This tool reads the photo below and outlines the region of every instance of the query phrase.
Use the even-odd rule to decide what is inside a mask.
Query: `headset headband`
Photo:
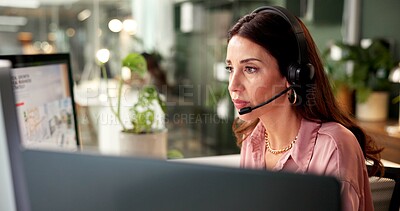
[[[300,24],[295,16],[291,14],[288,10],[282,7],[276,6],[263,6],[254,10],[252,13],[256,13],[267,12],[272,13],[278,15],[286,20],[291,26],[293,32],[296,38],[296,40],[298,47],[298,64],[301,65],[308,62],[305,55],[307,54],[307,47],[304,32]]]

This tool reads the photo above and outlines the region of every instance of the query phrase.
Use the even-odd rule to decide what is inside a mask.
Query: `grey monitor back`
[[[23,155],[32,210],[94,210],[99,211],[104,210],[340,210],[340,192],[339,184],[335,178],[326,177],[254,170],[209,166],[127,157],[108,157],[96,155],[64,153],[45,151],[25,150]]]

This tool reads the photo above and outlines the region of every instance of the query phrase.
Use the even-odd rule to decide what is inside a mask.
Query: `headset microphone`
[[[266,101],[256,106],[252,107],[246,107],[239,110],[239,114],[241,115],[249,113],[253,110],[254,110],[260,107],[270,103],[287,92],[295,86],[293,84],[282,91]]]

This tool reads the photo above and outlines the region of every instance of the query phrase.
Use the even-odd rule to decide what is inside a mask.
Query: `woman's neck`
[[[268,114],[260,117],[260,120],[265,128],[268,135],[268,139],[270,146],[274,149],[280,149],[288,146],[296,137],[298,133],[301,123],[301,116],[296,113],[292,107],[287,107],[287,109],[283,108],[280,112],[274,112],[274,114]]]

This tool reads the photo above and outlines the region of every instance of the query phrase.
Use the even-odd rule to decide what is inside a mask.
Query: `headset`
[[[288,10],[282,7],[276,6],[263,6],[254,10],[252,13],[270,13],[275,14],[285,19],[290,25],[295,36],[298,47],[298,58],[296,63],[292,63],[288,66],[286,78],[288,82],[294,85],[303,85],[310,81],[314,78],[315,71],[313,65],[308,61],[307,52],[307,44],[303,29],[295,16],[291,14]]]
[[[307,52],[307,42],[302,28],[296,17],[283,7],[275,6],[265,6],[255,9],[251,14],[262,13],[272,13],[277,15],[285,19],[290,25],[295,36],[296,41],[298,46],[298,58],[296,62],[292,62],[288,67],[286,77],[287,80],[291,85],[266,101],[257,105],[252,107],[250,106],[239,109],[239,114],[241,115],[249,113],[256,109],[268,104],[289,91],[293,89],[300,93],[301,97],[305,92],[307,83],[313,80],[315,71],[313,65],[308,61]],[[296,95],[294,95],[294,102],[296,102]]]

